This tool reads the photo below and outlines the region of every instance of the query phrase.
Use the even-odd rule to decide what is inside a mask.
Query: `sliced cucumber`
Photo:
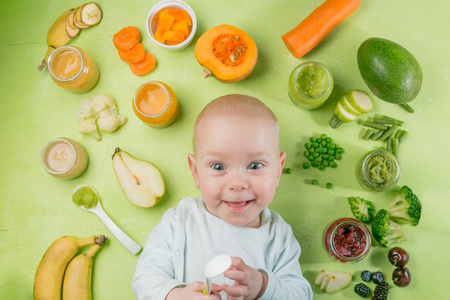
[[[354,115],[346,110],[345,109],[340,103],[341,102],[338,102],[335,111],[335,113],[342,122],[345,123],[351,122],[356,120],[357,116]]]
[[[353,90],[346,94],[349,104],[356,110],[362,114],[362,113],[366,113],[372,110],[374,106],[374,104],[372,100],[365,92],[358,90]]]
[[[349,94],[345,94],[347,95],[342,96],[339,102],[346,111],[356,116],[358,116],[362,113],[361,112],[355,109],[349,102],[347,96]]]

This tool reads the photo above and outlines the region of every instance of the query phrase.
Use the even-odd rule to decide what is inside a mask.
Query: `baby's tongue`
[[[228,202],[228,205],[232,207],[239,207],[244,206],[247,202],[245,201],[241,201],[243,202]]]

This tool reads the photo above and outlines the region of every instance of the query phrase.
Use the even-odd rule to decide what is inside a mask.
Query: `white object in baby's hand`
[[[231,257],[227,255],[223,254],[219,255],[218,255],[209,261],[205,268],[204,274],[206,280],[205,284],[206,290],[206,295],[209,295],[211,291],[211,280],[212,278],[220,275],[230,268],[231,264],[232,264]]]

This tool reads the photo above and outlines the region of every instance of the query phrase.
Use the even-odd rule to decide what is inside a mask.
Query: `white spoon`
[[[103,222],[115,237],[121,242],[124,247],[134,255],[138,254],[141,250],[141,246],[139,245],[133,240],[115,224],[107,214],[106,214],[101,205],[100,198],[96,191],[90,185],[82,184],[75,188],[74,193],[80,188],[84,187],[88,187],[93,190],[99,199],[97,205],[91,208],[87,208],[82,205],[79,206],[86,211],[89,211],[97,215]]]
[[[220,275],[230,268],[231,264],[232,264],[231,257],[227,255],[223,254],[219,255],[218,255],[209,261],[205,268],[204,272],[205,280],[205,288],[203,292],[204,294],[209,295],[211,291],[211,284],[212,278],[216,277]]]

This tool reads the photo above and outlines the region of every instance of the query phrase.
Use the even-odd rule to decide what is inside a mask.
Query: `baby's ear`
[[[195,157],[194,155],[189,153],[188,156],[188,163],[197,188],[200,189],[200,185],[199,183],[197,170],[195,161]]]
[[[280,179],[282,174],[283,170],[286,160],[286,152],[284,151],[280,153],[280,168],[278,176],[278,180]]]

